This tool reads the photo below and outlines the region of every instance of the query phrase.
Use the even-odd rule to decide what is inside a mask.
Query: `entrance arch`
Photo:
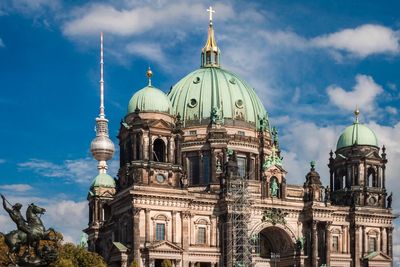
[[[293,266],[296,261],[296,246],[288,232],[281,228],[276,226],[269,226],[264,228],[258,233],[256,243],[256,253],[258,257],[256,257],[256,262],[263,263],[262,265],[256,264],[256,266],[279,266],[283,267],[289,266]],[[280,257],[276,257],[277,254]]]

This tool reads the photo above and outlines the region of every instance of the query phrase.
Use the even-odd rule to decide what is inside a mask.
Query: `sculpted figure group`
[[[0,233],[1,236],[2,234],[9,249],[8,256],[11,262],[13,262],[14,266],[46,266],[51,262],[57,260],[57,251],[53,248],[46,245],[42,246],[40,245],[40,241],[45,240],[56,242],[58,240],[56,232],[51,228],[46,230],[40,217],[42,215],[47,211],[43,208],[39,207],[32,203],[28,207],[26,211],[26,217],[25,219],[21,213],[22,204],[18,203],[13,205],[9,203],[5,197],[1,195],[4,210],[8,213],[12,221],[16,224],[17,230],[12,231],[7,234]]]

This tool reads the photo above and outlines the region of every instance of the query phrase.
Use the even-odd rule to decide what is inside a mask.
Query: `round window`
[[[235,103],[235,105],[239,108],[243,108],[243,101],[240,99],[238,99]]]
[[[229,81],[231,84],[236,84],[236,80],[233,76]]]
[[[197,84],[198,83],[200,82],[200,77],[195,77],[193,81],[193,83]]]
[[[190,100],[188,104],[189,107],[194,108],[197,104],[197,100],[193,98],[191,99]]]
[[[163,183],[165,180],[165,179],[164,175],[160,174],[157,174],[156,177],[157,182],[159,183]]]

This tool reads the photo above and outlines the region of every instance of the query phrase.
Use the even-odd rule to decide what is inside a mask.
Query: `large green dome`
[[[229,71],[216,67],[203,67],[189,74],[178,82],[171,90],[168,95],[172,105],[174,114],[176,115],[180,114],[183,124],[186,126],[202,124],[208,124],[210,121],[210,116],[213,109],[218,110],[221,118],[223,118],[225,124],[231,124],[240,126],[242,121],[243,126],[251,124],[258,129],[260,125],[260,120],[264,119],[267,123],[267,113],[259,98],[252,87],[235,74]]]
[[[357,121],[352,125],[347,127],[343,133],[340,136],[337,143],[337,150],[345,147],[349,147],[355,145],[367,145],[374,146],[378,147],[378,142],[377,138],[375,134],[371,129],[366,126],[361,124]]]
[[[156,112],[171,113],[171,105],[169,100],[165,93],[158,89],[150,85],[140,90],[133,95],[129,102],[128,107],[128,114],[134,112],[137,108],[141,111],[151,111]]]

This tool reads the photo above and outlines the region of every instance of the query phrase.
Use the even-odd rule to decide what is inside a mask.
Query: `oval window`
[[[200,77],[195,77],[193,81],[193,83],[197,84],[198,83],[200,82]]]
[[[237,107],[238,108],[243,108],[243,101],[240,99],[238,99],[235,103],[235,104]]]
[[[160,174],[157,174],[156,177],[157,182],[159,183],[163,183],[165,179],[164,175]]]
[[[191,99],[190,100],[188,104],[189,107],[194,108],[197,104],[197,100],[193,98]]]
[[[236,84],[236,80],[233,76],[229,81],[231,84]]]

